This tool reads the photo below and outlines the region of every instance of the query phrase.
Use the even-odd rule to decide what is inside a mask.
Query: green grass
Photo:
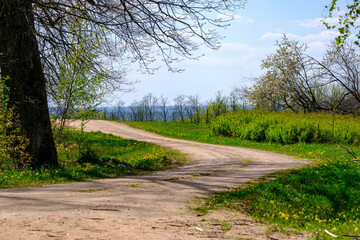
[[[273,224],[274,228],[282,230],[294,228],[306,232],[314,233],[314,239],[332,239],[325,233],[325,229],[337,235],[342,239],[347,239],[342,235],[360,235],[360,161],[348,161],[354,158],[344,152],[338,145],[325,143],[313,143],[309,144],[299,143],[286,145],[276,143],[249,141],[242,140],[238,138],[219,137],[212,135],[211,126],[203,125],[172,123],[138,123],[128,122],[130,126],[140,128],[167,136],[209,143],[245,147],[271,151],[309,159],[311,164],[303,168],[278,172],[270,175],[232,191],[219,193],[212,197],[203,200],[203,204],[196,209],[202,213],[221,208],[227,208],[237,211],[245,212],[263,221]],[[356,145],[350,148],[356,149]],[[349,145],[345,147],[350,149]]]
[[[64,139],[63,144],[57,144],[60,167],[56,169],[35,169],[13,170],[4,170],[0,171],[0,188],[22,187],[47,184],[60,183],[97,179],[112,178],[130,175],[136,175],[150,173],[154,171],[170,168],[180,164],[184,160],[184,156],[178,153],[165,148],[147,143],[124,139],[108,134],[83,132],[72,130],[67,130],[64,135]]]
[[[122,122],[132,127],[138,128],[161,135],[175,138],[191,140],[205,141],[210,134],[210,130],[209,125],[205,124],[191,124],[183,123],[161,122]]]
[[[360,223],[360,171],[359,162],[355,162],[351,163],[342,161],[331,163],[293,170],[283,171],[278,173],[269,175],[255,182],[252,182],[242,188],[232,191],[219,193],[212,197],[205,199],[202,205],[196,209],[202,213],[206,213],[210,210],[216,210],[220,208],[228,208],[237,211],[245,212],[263,221],[268,222],[281,229],[288,229],[293,228],[302,230],[308,232],[316,233],[320,239],[332,239],[325,233],[325,229],[339,236],[346,235],[359,235]]]
[[[344,151],[336,151],[342,147],[336,144],[321,143],[314,143],[308,144],[304,143],[290,144],[282,144],[266,142],[260,142],[238,139],[240,138],[216,136],[212,133],[210,124],[171,123],[172,122],[122,122],[132,127],[141,129],[161,135],[181,139],[196,141],[206,143],[223,145],[243,147],[275,152],[294,156],[302,158],[317,160],[324,159],[331,159],[336,155]]]

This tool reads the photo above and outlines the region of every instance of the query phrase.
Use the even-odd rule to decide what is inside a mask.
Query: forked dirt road
[[[31,188],[0,190],[0,239],[27,239],[136,239],[142,240],[163,239],[261,239],[305,239],[305,236],[289,235],[270,231],[265,224],[257,223],[247,216],[237,213],[221,211],[201,216],[189,208],[196,196],[203,197],[215,191],[225,190],[272,172],[298,166],[306,162],[288,156],[243,148],[213,145],[168,138],[131,128],[123,124],[99,120],[89,122],[85,127],[85,131],[99,131],[112,134],[126,138],[153,143],[178,150],[189,155],[194,161],[176,169],[169,170],[146,176],[129,177],[67,184],[62,184]],[[79,126],[79,122],[73,122],[72,126]]]

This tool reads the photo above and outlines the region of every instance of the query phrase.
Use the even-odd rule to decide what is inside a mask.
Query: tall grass
[[[260,142],[265,142],[285,144],[304,143],[323,143],[346,144],[354,145],[360,143],[360,118],[356,117],[325,113],[298,114],[291,112],[284,112],[278,113],[243,110],[226,114],[219,117],[213,122],[211,130],[215,136],[235,137],[244,140],[250,140]]]

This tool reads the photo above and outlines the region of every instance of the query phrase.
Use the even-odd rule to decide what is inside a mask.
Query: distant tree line
[[[198,95],[180,95],[174,98],[172,103],[169,98],[164,96],[157,97],[150,93],[146,95],[140,100],[134,101],[130,105],[126,106],[124,102],[120,101],[117,106],[111,107],[98,108],[91,110],[91,118],[98,119],[132,121],[157,121],[172,122],[176,121],[180,122],[201,123],[210,123],[212,119],[226,112],[235,111],[249,107],[248,98],[248,87],[234,87],[228,96],[224,96],[220,91],[216,92],[214,99],[206,101],[202,101]],[[67,118],[78,118],[82,115],[75,109],[69,113]],[[54,110],[54,116],[57,111]]]

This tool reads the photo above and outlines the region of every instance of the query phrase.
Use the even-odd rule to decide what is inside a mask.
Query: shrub
[[[25,137],[23,135],[16,112],[13,107],[9,107],[8,89],[5,84],[6,78],[0,78],[1,79],[0,86],[0,169],[15,169],[24,168],[29,165],[30,159],[29,155],[26,150],[29,143],[29,140]]]
[[[359,144],[360,140],[360,132],[359,117],[336,115],[324,113],[299,114],[287,112],[276,113],[272,112],[266,112],[244,110],[234,113],[224,114],[213,121],[211,129],[213,134],[217,136],[233,137],[237,137],[244,140],[265,141],[273,143],[292,144],[300,142],[311,143],[324,143],[347,144]]]

